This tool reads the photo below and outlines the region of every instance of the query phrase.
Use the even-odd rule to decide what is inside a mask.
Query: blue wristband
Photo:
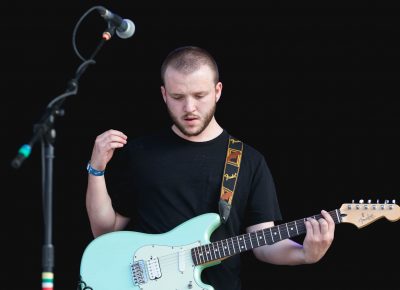
[[[87,170],[89,174],[96,176],[103,176],[105,172],[104,170],[102,171],[94,169],[91,165],[89,161],[87,165]]]

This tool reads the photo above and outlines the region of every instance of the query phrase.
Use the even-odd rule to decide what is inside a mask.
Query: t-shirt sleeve
[[[265,222],[281,220],[282,218],[276,193],[275,185],[269,168],[264,157],[261,156],[255,169],[252,181],[247,208],[245,225],[246,227]]]

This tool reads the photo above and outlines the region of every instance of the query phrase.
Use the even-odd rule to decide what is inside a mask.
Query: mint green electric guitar
[[[80,267],[82,289],[105,290],[167,290],[200,289],[213,290],[212,286],[204,284],[201,280],[201,273],[204,268],[217,264],[222,260],[236,254],[262,246],[273,244],[281,240],[297,236],[306,232],[304,219],[298,220],[253,232],[210,243],[210,237],[212,233],[220,224],[220,216],[214,213],[209,213],[198,216],[183,223],[167,233],[161,234],[148,234],[126,231],[120,231],[104,234],[95,239],[88,245],[83,254]],[[393,222],[400,218],[400,207],[394,203],[374,204],[361,202],[359,203],[343,204],[340,208],[329,212],[336,224],[344,222],[355,224],[359,229],[383,217]],[[312,217],[318,219],[322,215],[317,215]]]

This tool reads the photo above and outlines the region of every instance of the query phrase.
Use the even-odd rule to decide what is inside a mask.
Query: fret
[[[223,243],[223,240],[221,240],[221,245],[223,253],[222,252],[222,257],[227,257],[228,255],[225,251],[225,247]]]
[[[234,254],[236,254],[235,247],[234,248],[233,238],[230,239],[231,241]]]
[[[272,239],[273,244],[275,242],[274,239],[273,234],[271,228],[269,228],[271,237]]]
[[[252,239],[251,234],[253,233],[249,233],[250,240],[251,248],[254,248],[252,241]]]
[[[210,257],[210,261],[214,260],[213,255],[212,257],[213,251],[211,248],[212,244],[207,244]]]
[[[276,226],[272,228],[273,236],[274,234],[276,242],[280,241],[281,239],[282,241],[282,238],[280,234],[279,226]],[[277,235],[278,233],[279,235],[279,236]]]
[[[248,249],[247,243],[246,240],[246,235],[244,234],[242,235],[243,239],[246,252]]]
[[[290,238],[290,234],[287,222],[286,224],[286,228],[288,235],[289,239]]]
[[[300,234],[306,231],[305,221],[306,222],[307,221],[306,217],[304,220],[303,218],[303,224],[301,224],[300,233]]]
[[[228,239],[224,240],[226,241],[226,246],[228,250],[229,255],[231,255],[230,248],[228,243]]]
[[[202,246],[202,253],[204,261],[204,262],[208,262],[208,257],[207,256],[206,247],[204,246]]]
[[[225,256],[223,252],[221,256],[221,249],[218,243],[221,242],[221,248],[222,246],[222,241],[221,241],[217,242],[217,244],[218,248],[217,246],[218,252],[218,254],[220,258],[226,257]],[[222,252],[224,249],[225,248],[222,248]]]
[[[292,226],[296,224],[293,222],[289,222],[291,223],[287,223],[287,227],[290,234],[289,233],[289,237],[296,236],[297,228],[298,227],[294,228],[296,227]]]
[[[195,258],[195,262],[194,260],[196,266],[197,264],[198,266],[199,262],[196,251],[197,247],[193,249],[192,250],[192,256],[196,257]]]
[[[215,247],[214,249],[214,243],[211,243],[210,245],[210,249],[212,247],[211,251],[212,253],[213,255],[214,253],[214,257],[213,260],[216,260],[217,259]]]
[[[206,252],[207,262],[212,260],[211,252],[210,249],[210,245],[208,244],[204,246],[209,248],[208,249],[208,251],[206,247]]]
[[[262,230],[264,241],[264,245],[268,243],[267,242],[265,235],[265,231],[263,230]]]
[[[202,250],[201,252],[202,247],[197,247],[199,254],[199,259],[201,263],[204,263],[205,261],[204,256]],[[204,259],[203,260],[203,261],[200,260]]]
[[[278,229],[280,233],[280,239],[283,240],[289,238],[287,224],[283,224],[278,226]]]
[[[218,260],[220,257],[221,259],[221,254],[220,254],[218,242],[214,242],[213,244],[215,245],[213,246],[217,248],[214,248],[214,252],[219,255],[219,258],[216,256]]]
[[[203,249],[202,250],[203,252],[204,262],[208,262],[209,261],[208,252],[206,246],[208,245],[206,245],[202,246]]]
[[[218,252],[219,254],[218,242],[214,242],[213,245],[214,252],[217,260],[218,259],[221,257],[218,258],[217,255]],[[220,257],[220,254],[219,255]]]
[[[218,259],[217,254],[216,255],[218,248],[217,249],[215,248],[216,244],[217,243],[212,243],[211,246],[212,246],[214,255],[216,260]]]
[[[233,241],[232,241],[235,246],[236,246],[237,252],[241,253],[239,252],[241,252],[240,249],[240,245],[238,241],[238,236],[235,236],[235,240],[234,238]]]
[[[282,238],[280,230],[279,225],[276,227],[279,235],[280,240],[282,240]]]
[[[243,247],[242,242],[243,240],[241,236],[237,236],[238,245],[241,252],[242,250],[243,252]]]
[[[225,248],[223,244],[223,240],[221,240],[221,242],[223,253],[224,258],[226,256],[225,249],[223,248]]]
[[[192,248],[191,251],[192,260],[196,266],[197,265],[198,265],[197,257],[196,256],[195,252],[196,248]]]
[[[299,233],[296,221],[295,220],[295,225],[298,236],[299,234]]]
[[[241,252],[239,240],[237,235],[236,238],[236,239],[238,243],[239,252]]]
[[[256,239],[258,246],[260,246],[259,241],[257,234],[257,230],[255,233],[256,235]]]
[[[243,243],[245,251],[247,250],[246,241],[244,235],[241,235],[241,238],[239,240],[243,241]],[[243,246],[242,247],[243,249]]]

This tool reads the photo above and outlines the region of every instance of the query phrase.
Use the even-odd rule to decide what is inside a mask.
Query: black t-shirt
[[[128,229],[140,232],[156,234],[167,232],[185,221],[201,214],[211,212],[218,213],[218,204],[229,136],[225,130],[219,136],[212,140],[204,142],[192,142],[181,138],[169,128],[152,135],[128,140],[128,144],[124,148],[117,151],[107,168],[106,178],[108,191],[112,199],[113,207],[118,213],[131,219]],[[211,237],[211,241],[217,241],[244,233],[246,227],[264,222],[280,220],[281,216],[272,177],[264,157],[256,150],[249,145],[244,144],[241,166],[228,221],[215,230]],[[240,255],[236,255],[223,261],[219,265],[207,268],[202,272],[202,279],[204,283],[212,285],[216,290],[237,290],[241,288],[240,277]]]

